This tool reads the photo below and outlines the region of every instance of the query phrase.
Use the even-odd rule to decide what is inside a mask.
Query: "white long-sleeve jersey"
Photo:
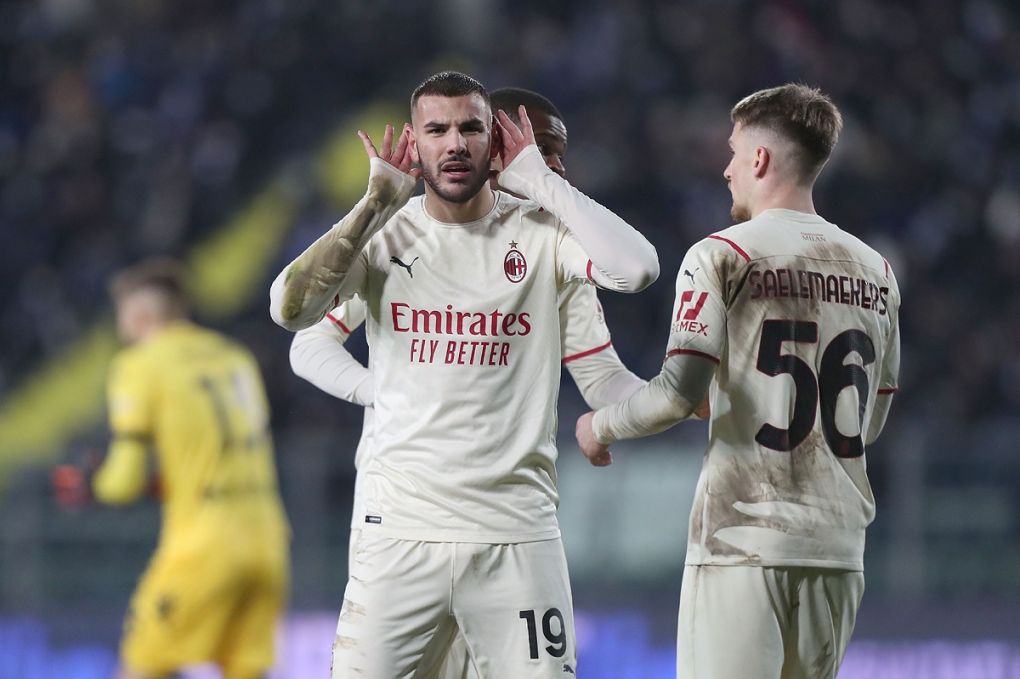
[[[342,301],[356,295],[366,301],[370,364],[374,385],[373,452],[360,470],[366,525],[394,538],[495,543],[549,539],[560,535],[556,519],[555,458],[556,403],[561,357],[557,296],[573,280],[592,280],[620,290],[638,290],[657,276],[657,264],[648,263],[649,244],[619,218],[583,196],[546,168],[535,150],[530,166],[519,158],[500,175],[506,187],[536,200],[523,201],[498,191],[491,212],[469,224],[446,224],[429,217],[421,198],[412,199],[351,259],[331,269],[332,256],[323,238],[295,263],[315,266],[285,270],[274,283],[271,298],[273,318],[293,328],[323,317],[331,300]]]
[[[865,243],[815,215],[774,208],[693,245],[678,271],[664,373],[622,403],[595,414],[594,435],[602,442],[652,433],[670,418],[679,420],[678,402],[686,407],[699,396],[689,391],[687,382],[705,383],[699,373],[705,361],[717,364],[710,388],[711,418],[709,441],[691,515],[687,564],[809,566],[861,570],[866,528],[874,518],[874,500],[866,472],[865,448],[882,430],[897,381],[899,362],[899,289],[888,263]],[[671,367],[685,360],[689,365],[672,375]],[[674,384],[671,394],[662,388],[663,382]]]
[[[345,302],[331,312],[318,324],[295,334],[290,354],[292,368],[296,374],[323,391],[336,397],[365,407],[364,422],[354,461],[356,469],[361,469],[367,456],[371,454],[374,387],[370,372],[344,347],[344,343],[365,320],[366,311],[364,302],[356,298]],[[561,359],[588,405],[594,409],[623,400],[643,386],[646,382],[626,368],[613,347],[610,333],[593,286],[580,283],[567,285],[560,297],[559,308],[561,332]],[[356,477],[351,527],[360,527],[365,521],[359,473]]]

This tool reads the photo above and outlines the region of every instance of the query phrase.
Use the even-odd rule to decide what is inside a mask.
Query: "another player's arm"
[[[294,373],[330,395],[361,406],[371,407],[374,400],[374,385],[370,371],[354,358],[343,345],[350,335],[365,320],[365,304],[359,299],[354,298],[345,302],[316,325],[296,333],[290,349],[290,361]]]
[[[609,330],[603,318],[595,288],[575,281],[566,286],[560,296],[559,306],[562,341],[563,362],[587,404],[594,409],[621,401],[645,385],[646,381],[640,378],[626,368],[613,347]]]
[[[523,105],[518,112],[521,122],[520,128],[502,111],[497,111],[497,123],[500,131],[501,157],[505,169],[499,175],[499,184],[512,192],[529,198],[557,217],[574,236],[588,258],[586,270],[579,273],[582,277],[586,275],[602,287],[621,292],[638,292],[654,282],[660,273],[656,250],[645,237],[614,213],[574,188],[563,178],[548,168],[535,142],[533,130]]]
[[[703,241],[688,251],[677,277],[677,298],[673,308],[673,319],[662,370],[658,375],[624,401],[584,415],[577,422],[576,435],[583,452],[594,465],[602,466],[611,463],[608,445],[618,440],[643,437],[660,432],[688,418],[699,416],[699,407],[705,400],[726,340],[726,310],[716,268],[712,265],[708,250],[714,246]],[[696,281],[688,282],[683,271],[701,272]]]
[[[421,170],[412,169],[408,125],[401,134],[395,149],[391,149],[394,128],[387,124],[381,152],[377,151],[365,132],[358,132],[370,158],[370,175],[367,193],[341,221],[336,224],[284,269],[273,282],[270,293],[270,312],[274,321],[288,330],[295,331],[309,327],[322,320],[326,313],[341,301],[351,297],[356,291],[364,272],[359,265],[359,255],[372,236],[409,200]]]
[[[716,369],[717,363],[706,357],[691,355],[668,355],[660,373],[625,401],[596,411],[592,420],[593,439],[604,446],[619,440],[643,437],[663,431],[686,419],[695,416],[698,405],[704,401]]]
[[[110,504],[126,504],[134,501],[143,495],[147,486],[147,461],[153,422],[152,412],[154,381],[146,372],[143,365],[133,357],[122,356],[115,363],[111,371],[108,390],[110,428],[113,437],[106,458],[92,479],[92,493],[99,501]]]
[[[565,364],[586,403],[592,408],[600,408],[622,401],[648,383],[629,370],[624,364],[613,347],[609,346],[603,350],[589,355],[581,356]]]

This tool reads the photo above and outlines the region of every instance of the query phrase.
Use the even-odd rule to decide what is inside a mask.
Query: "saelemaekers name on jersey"
[[[844,275],[825,274],[816,271],[786,268],[751,271],[748,277],[751,299],[783,297],[813,299],[827,302],[855,306],[865,309],[873,309],[880,315],[885,315],[888,309],[887,300],[889,290],[888,286],[881,286],[861,278]]]

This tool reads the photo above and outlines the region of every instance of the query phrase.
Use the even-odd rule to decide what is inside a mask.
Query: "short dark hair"
[[[761,90],[745,97],[731,109],[731,120],[745,127],[760,127],[771,131],[794,143],[798,150],[797,157],[801,179],[810,181],[814,179],[832,152],[842,128],[842,116],[829,97],[818,89],[800,84],[787,84],[782,86]]]
[[[412,114],[419,99],[424,96],[459,97],[477,93],[483,98],[487,105],[491,106],[490,97],[484,86],[477,80],[465,74],[455,71],[443,71],[429,77],[416,87],[411,98],[411,108]]]
[[[546,97],[536,92],[522,88],[512,87],[504,87],[491,91],[490,96],[491,105],[494,110],[504,110],[516,123],[518,117],[517,110],[520,105],[524,105],[526,109],[542,111],[551,117],[559,118],[560,122],[564,120],[563,116],[555,105]]]
[[[182,315],[186,313],[188,300],[184,285],[183,267],[177,260],[160,257],[143,260],[118,272],[111,277],[109,287],[111,295],[115,301],[141,290],[152,290],[157,292],[166,300],[168,310],[172,313]]]

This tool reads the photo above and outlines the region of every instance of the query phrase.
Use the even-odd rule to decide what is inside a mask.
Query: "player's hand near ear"
[[[406,122],[394,148],[393,143],[394,128],[391,124],[386,125],[383,138],[381,151],[377,149],[367,133],[359,129],[358,133],[367,154],[371,158],[377,158],[391,165],[395,168],[417,180],[421,175],[421,168],[412,167],[413,163],[410,142],[411,128]]]
[[[493,130],[494,135],[493,144],[499,149],[498,154],[503,168],[507,168],[527,146],[536,144],[533,128],[525,108],[522,104],[518,110],[518,116],[521,122],[520,128],[503,110],[496,111],[496,124]],[[496,136],[498,132],[498,142]]]

